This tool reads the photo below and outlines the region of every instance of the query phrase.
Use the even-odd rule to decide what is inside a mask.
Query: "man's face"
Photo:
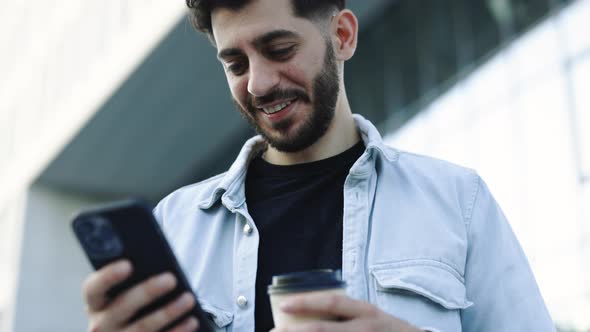
[[[295,17],[292,11],[290,0],[256,0],[237,11],[222,8],[213,11],[213,29],[218,51],[218,56],[223,65],[234,101],[241,113],[264,139],[278,151],[291,152],[301,151],[316,142],[327,130],[333,118],[339,90],[339,75],[331,44],[319,26],[307,19]]]

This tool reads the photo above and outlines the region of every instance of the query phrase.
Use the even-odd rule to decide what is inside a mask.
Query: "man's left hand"
[[[317,331],[328,332],[332,331],[336,332],[359,331],[386,332],[420,332],[420,330],[399,319],[396,318],[382,311],[377,307],[365,302],[352,299],[344,295],[334,294],[311,293],[295,296],[282,304],[281,309],[288,314],[299,315],[317,315],[334,316],[342,319],[339,321],[316,321],[297,324],[293,326],[276,328],[270,332],[310,332]]]

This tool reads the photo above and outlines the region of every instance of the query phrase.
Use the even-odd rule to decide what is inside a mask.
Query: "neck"
[[[331,157],[340,154],[353,146],[360,141],[360,137],[346,96],[346,92],[342,89],[338,99],[333,120],[325,134],[313,144],[307,148],[301,151],[289,153],[279,151],[269,146],[263,157],[267,162],[277,165],[290,165],[313,162]]]

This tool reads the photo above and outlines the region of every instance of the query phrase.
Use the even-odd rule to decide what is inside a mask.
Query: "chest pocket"
[[[449,266],[434,260],[413,260],[375,265],[370,269],[374,280],[374,302],[382,310],[419,326],[436,326],[445,327],[445,331],[461,331],[460,310],[467,308],[473,304],[466,299],[466,289],[464,285],[462,276]]]
[[[200,304],[202,308],[207,314],[213,324],[209,324],[213,327],[214,331],[220,332],[221,331],[227,331],[228,327],[233,321],[233,314],[225,310],[219,308],[213,305],[206,301],[199,299]]]

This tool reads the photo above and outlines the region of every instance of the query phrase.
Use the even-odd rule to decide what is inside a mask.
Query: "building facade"
[[[141,195],[155,202],[175,188],[207,177],[225,169],[251,131],[231,105],[223,73],[207,40],[195,33],[185,19],[184,2],[119,0],[86,3],[57,0],[41,9],[34,3],[4,1],[0,17],[0,41],[6,50],[0,54],[0,223],[0,331],[81,331],[87,326],[79,286],[91,269],[72,235],[69,223],[74,212],[92,205],[130,195]],[[404,0],[352,1],[348,4],[359,16],[361,26],[359,51],[347,67],[347,85],[353,110],[373,120],[395,147],[446,159],[479,170],[500,202],[525,249],[556,323],[565,330],[590,331],[587,309],[590,305],[590,272],[584,263],[590,258],[590,96],[584,93],[590,78],[590,0],[529,2],[522,0],[452,1]]]

